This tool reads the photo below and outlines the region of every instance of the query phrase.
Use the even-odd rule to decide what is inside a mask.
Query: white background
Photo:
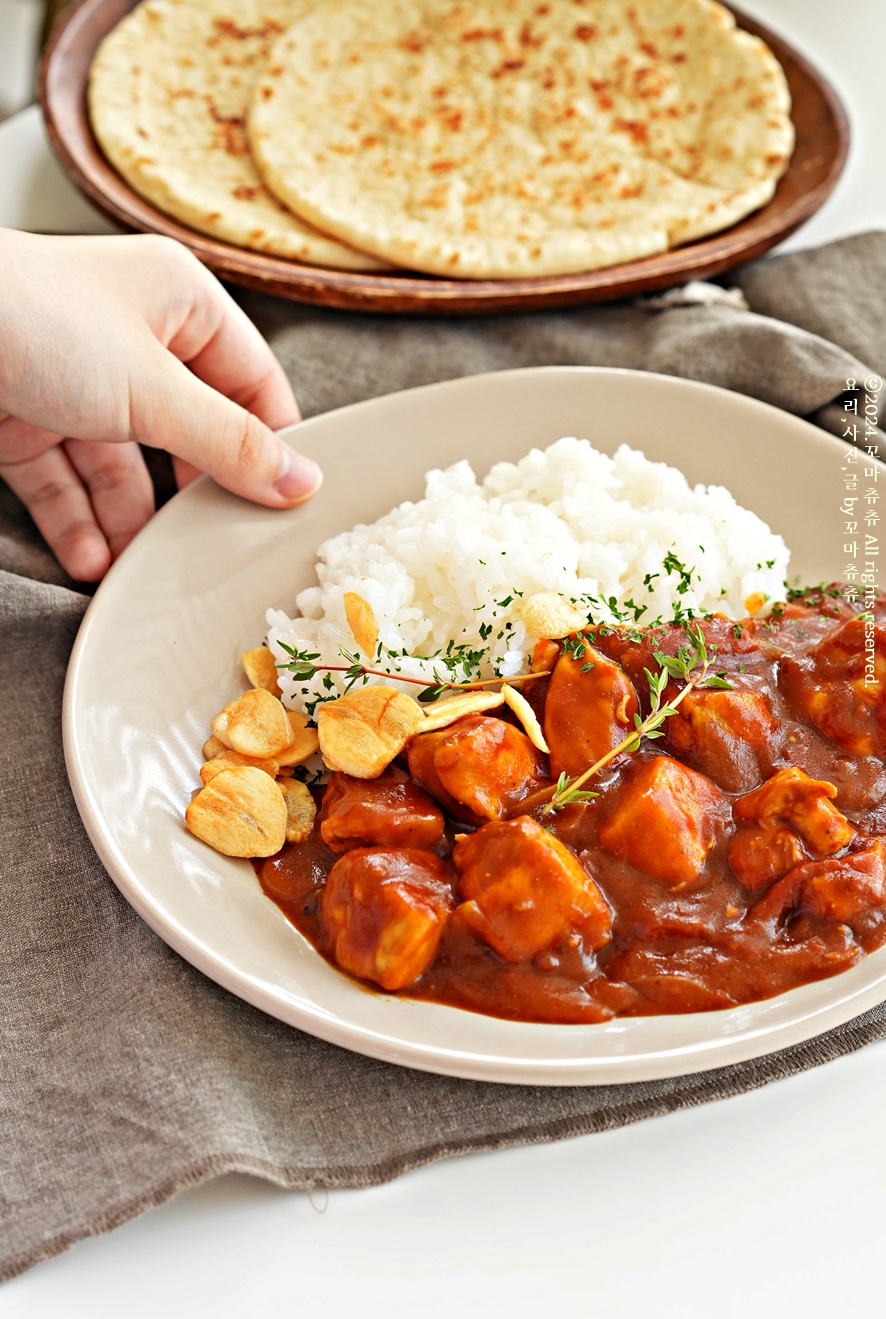
[[[225,1176],[106,1236],[85,1242],[0,1289],[1,1319],[141,1319],[161,1313],[171,1319],[237,1319],[245,1315],[331,1314],[373,1319],[406,1313],[436,1319],[453,1315],[587,1316],[603,1319],[707,1319],[790,1316],[818,1319],[846,1313],[883,1314],[881,1259],[886,1216],[886,1053],[886,1042],[761,1091],[608,1133],[544,1146],[448,1160],[378,1189],[304,1196],[243,1177]],[[878,0],[751,0],[744,8],[794,43],[834,81],[849,107],[854,138],[849,167],[830,202],[786,246],[795,249],[884,224],[886,175],[881,137],[886,118],[886,4]],[[69,188],[49,155],[33,108],[0,125],[0,224],[53,232],[103,231],[105,227]],[[26,85],[11,49],[33,32],[33,0],[0,0],[0,103]]]

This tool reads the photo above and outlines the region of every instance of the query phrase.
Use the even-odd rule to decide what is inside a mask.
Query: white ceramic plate
[[[665,376],[586,368],[543,368],[474,377],[388,396],[315,418],[298,427],[294,440],[325,467],[326,484],[311,504],[289,513],[263,511],[201,480],[167,505],[112,568],[87,613],[71,659],[64,708],[65,751],[75,798],[96,850],[122,892],[158,935],[208,976],[259,1008],[314,1035],[380,1059],[462,1077],[539,1084],[597,1084],[665,1077],[742,1061],[809,1038],[864,1011],[886,996],[886,949],[840,975],[763,1002],[714,1013],[630,1019],[592,1026],[555,1026],[508,1022],[441,1006],[369,992],[331,968],[263,896],[249,863],[219,856],[187,834],[182,817],[195,785],[210,718],[243,686],[237,656],[263,639],[266,606],[291,607],[296,590],[311,582],[315,549],[324,538],[422,493],[424,471],[467,455],[479,471],[567,434],[585,436],[609,452],[624,440],[680,467],[691,480],[723,483],[781,533],[793,550],[792,570],[808,582],[840,576],[842,545],[839,513],[846,446],[793,417],[739,395]]]

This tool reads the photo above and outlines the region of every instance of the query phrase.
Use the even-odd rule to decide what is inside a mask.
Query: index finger
[[[272,429],[278,430],[298,422],[301,418],[294,394],[285,373],[265,340],[246,315],[210,273],[198,265],[193,303],[184,321],[177,329],[167,346],[201,380],[257,416]]]

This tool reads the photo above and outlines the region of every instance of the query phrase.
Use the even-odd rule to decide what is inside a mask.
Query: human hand
[[[22,500],[64,568],[77,580],[97,581],[154,511],[153,489],[138,444],[170,451],[180,486],[204,471],[230,490],[269,507],[289,507],[308,499],[322,480],[317,466],[285,445],[272,431],[300,420],[297,405],[285,375],[262,337],[217,281],[183,246],[159,237],[51,238],[0,230],[0,475]]]

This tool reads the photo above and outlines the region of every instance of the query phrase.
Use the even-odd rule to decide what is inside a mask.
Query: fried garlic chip
[[[278,680],[278,674],[274,658],[270,650],[264,645],[242,653],[241,660],[244,671],[253,688],[261,688],[278,698],[282,695]]]
[[[423,733],[439,730],[470,714],[484,712],[502,705],[504,698],[501,692],[487,691],[468,691],[438,701],[428,707],[419,731]]]
[[[215,736],[213,735],[203,744],[202,753],[205,761],[213,759],[224,753],[230,749]]]
[[[194,798],[185,812],[187,826],[194,835],[224,855],[239,857],[267,857],[279,852],[285,841],[287,824],[287,809],[281,789],[268,774],[249,766],[228,768],[219,773]]]
[[[237,752],[222,747],[220,753],[206,761],[200,770],[200,777],[204,785],[208,784],[216,775],[226,769],[237,767],[251,767],[262,771],[275,779],[280,768],[276,759],[260,759],[242,755]]]
[[[501,690],[505,703],[516,715],[530,740],[537,749],[548,754],[550,749],[547,743],[534,711],[524,696],[515,688],[505,683]]]
[[[262,688],[253,688],[225,707],[212,723],[213,734],[227,747],[241,754],[261,759],[277,756],[292,740],[292,731],[286,711],[278,699]]]
[[[555,593],[544,592],[528,597],[522,606],[521,619],[528,634],[536,638],[562,638],[582,629],[587,623],[588,617],[587,611],[575,605],[566,598]]]
[[[420,705],[410,697],[390,687],[374,685],[361,688],[320,706],[317,713],[320,750],[327,765],[332,769],[363,779],[378,777],[404,747],[411,736],[423,726],[423,715]]]
[[[345,592],[343,596],[346,620],[358,647],[366,655],[374,654],[378,639],[379,631],[378,624],[373,609],[367,600],[356,592]]]
[[[307,727],[307,716],[299,712],[287,710],[286,715],[290,726],[291,742],[276,757],[281,768],[302,764],[319,749],[319,740],[317,729]]]
[[[286,835],[286,842],[291,843],[303,842],[312,831],[317,809],[314,799],[306,785],[298,781],[287,781],[277,784],[283,794],[287,812]]]

